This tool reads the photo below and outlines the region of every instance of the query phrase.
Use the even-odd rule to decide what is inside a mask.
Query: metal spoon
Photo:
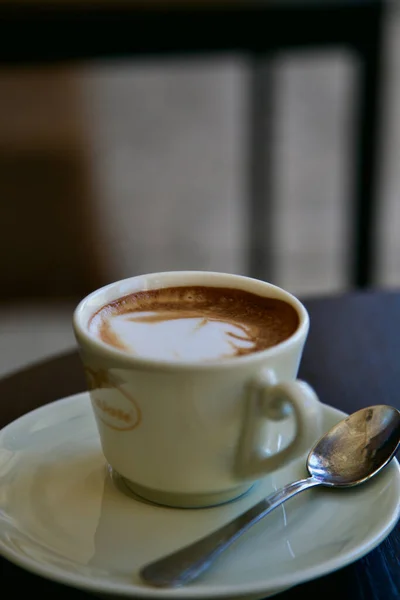
[[[344,488],[358,485],[368,480],[386,466],[396,453],[400,440],[400,412],[394,407],[383,405],[377,405],[357,411],[340,422],[321,438],[309,452],[306,464],[310,477],[288,484],[214,532],[183,548],[142,568],[139,574],[146,583],[159,587],[177,587],[187,584],[209,568],[218,556],[252,526],[288,499],[305,490],[318,485]]]

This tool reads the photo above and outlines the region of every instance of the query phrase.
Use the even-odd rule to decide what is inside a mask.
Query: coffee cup
[[[303,455],[321,434],[322,406],[311,387],[296,378],[309,327],[308,313],[300,301],[288,292],[269,283],[243,276],[210,272],[180,271],[141,275],[110,284],[92,293],[82,300],[74,312],[73,325],[87,379],[93,409],[105,458],[112,469],[135,494],[157,504],[180,507],[211,506],[232,500],[247,492],[259,479]]]

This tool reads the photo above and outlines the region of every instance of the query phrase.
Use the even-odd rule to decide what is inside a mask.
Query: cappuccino
[[[289,303],[279,299],[261,296],[240,289],[205,286],[182,286],[135,292],[109,303],[98,310],[90,319],[88,325],[90,333],[107,344],[134,356],[158,360],[197,362],[231,358],[262,351],[287,339],[295,332],[299,324],[299,317],[295,308]]]
[[[234,357],[261,351],[280,343],[292,335],[300,322],[297,311],[285,301],[261,296],[237,289],[200,286],[183,286],[136,292],[114,301],[104,306],[92,316],[89,322],[89,331],[107,344],[135,356],[157,360],[182,361],[209,361]]]
[[[291,294],[269,283],[237,275],[213,272],[179,271],[174,272],[143,274],[107,285],[84,298],[75,310],[73,324],[87,378],[91,402],[105,458],[117,480],[126,488],[149,501],[168,506],[189,507],[213,506],[237,498],[249,490],[253,482],[303,455],[321,434],[321,406],[311,388],[303,381],[295,380],[309,326],[309,318],[305,307]]]

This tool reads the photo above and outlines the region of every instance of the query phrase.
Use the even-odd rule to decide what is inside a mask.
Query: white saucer
[[[227,521],[282,485],[305,475],[304,458],[265,479],[248,494],[235,502],[214,508],[193,510],[156,507],[127,496],[111,481],[101,450],[88,395],[79,394],[48,405],[26,415],[0,431],[0,551],[9,560],[42,576],[89,591],[141,598],[261,598],[340,568],[368,553],[389,534],[399,518],[400,470],[396,460],[385,471],[369,483],[357,489],[339,491],[319,489],[309,491],[290,501],[253,528],[205,574],[194,583],[184,588],[170,590],[154,589],[141,583],[137,572],[142,565],[207,533]],[[324,427],[328,429],[344,416],[342,412],[324,406]]]

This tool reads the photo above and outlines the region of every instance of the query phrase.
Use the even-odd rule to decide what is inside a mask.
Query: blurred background
[[[1,219],[0,258],[2,281],[0,292],[0,375],[74,346],[70,316],[78,299],[103,283],[145,272],[180,269],[213,270],[249,274],[246,256],[248,227],[247,194],[247,129],[249,68],[245,55],[231,53],[204,57],[150,58],[89,62],[52,66],[0,66],[0,200]],[[343,50],[297,50],[281,54],[269,63],[269,79],[274,85],[275,108],[269,144],[273,165],[273,202],[269,210],[271,240],[267,240],[273,266],[272,281],[303,297],[341,293],[351,288],[345,273],[348,264],[349,148],[348,139],[352,131],[356,58]],[[400,206],[398,200],[400,181],[400,12],[393,4],[385,21],[384,103],[379,193],[378,246],[373,287],[398,287],[400,280]]]

